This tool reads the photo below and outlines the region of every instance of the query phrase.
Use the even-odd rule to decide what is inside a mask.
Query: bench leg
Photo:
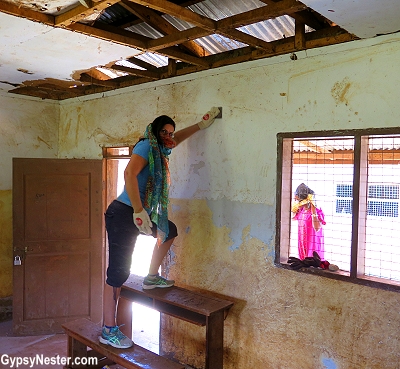
[[[76,358],[86,358],[87,356],[87,346],[81,342],[75,339],[70,336],[68,336],[68,344],[67,348],[68,358],[70,359],[70,363],[68,367],[69,368],[73,369],[86,368],[86,365],[75,365],[74,363],[76,362]]]
[[[205,369],[223,369],[223,348],[224,316],[224,312],[220,311],[213,314],[207,317],[206,324],[206,358]]]

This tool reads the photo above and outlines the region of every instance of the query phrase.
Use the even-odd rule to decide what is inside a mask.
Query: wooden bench
[[[106,345],[100,343],[98,338],[101,333],[101,327],[90,321],[82,318],[62,325],[68,337],[68,341],[67,356],[72,359],[68,365],[64,367],[65,369],[88,368],[102,368],[103,365],[116,363],[128,369],[183,369],[186,367],[145,349],[135,344],[134,346],[128,349],[119,349]],[[74,365],[76,358],[81,362],[83,358],[88,358],[97,356],[99,365],[94,366],[80,365]],[[89,347],[93,350],[88,350]]]
[[[131,275],[121,289],[121,295],[118,314],[122,319],[118,323],[124,323],[126,327],[132,327],[132,301],[152,308],[160,312],[206,328],[206,346],[205,369],[223,369],[223,348],[224,320],[233,302],[192,291],[175,286],[168,288],[157,288],[150,290],[142,290],[142,284],[143,278],[135,275]],[[132,335],[131,330],[124,333]]]

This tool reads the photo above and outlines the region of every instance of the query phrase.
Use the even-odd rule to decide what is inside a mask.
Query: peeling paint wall
[[[171,218],[177,223],[180,234],[174,243],[169,274],[179,285],[208,291],[231,298],[235,303],[225,322],[225,368],[320,369],[399,368],[400,294],[274,268],[276,168],[276,133],[287,131],[318,130],[399,126],[400,106],[400,36],[396,34],[298,53],[298,60],[292,62],[288,55],[236,65],[172,80],[156,82],[95,97],[60,102],[60,157],[101,158],[101,145],[133,144],[147,124],[159,114],[168,114],[175,119],[179,128],[195,122],[213,105],[223,106],[223,118],[208,129],[200,132],[177,148],[171,156]],[[201,369],[204,364],[204,330],[169,317],[163,321],[163,350],[186,363]]]
[[[96,97],[69,100],[59,103],[21,97],[0,96],[0,298],[12,295],[12,157],[100,158],[102,145],[122,145],[134,143],[152,119],[161,114],[170,114],[181,128],[194,122],[212,105],[223,106],[223,119],[178,147],[171,156],[171,216],[178,226],[180,234],[172,249],[170,275],[179,285],[213,292],[217,295],[232,298],[235,303],[225,322],[225,368],[322,369],[399,368],[400,356],[399,336],[400,322],[399,294],[274,268],[276,149],[276,133],[290,131],[399,126],[400,38],[397,34],[299,53],[297,62],[286,56],[232,66],[166,82],[162,81]],[[163,320],[164,350],[186,363],[201,369],[204,361],[204,329],[171,318]]]
[[[36,99],[15,97],[0,95],[0,193],[0,298],[12,296],[12,270],[13,266],[12,255],[12,158],[17,157],[57,158],[58,138],[59,108],[58,103],[40,101]]]

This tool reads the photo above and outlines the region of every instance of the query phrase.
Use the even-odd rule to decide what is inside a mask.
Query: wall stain
[[[336,313],[338,315],[342,315],[342,308],[337,306],[329,306],[327,307],[329,311]]]
[[[92,133],[89,138],[93,138],[97,144],[106,145],[124,145],[122,144],[130,145],[137,142],[143,134],[139,131],[135,131],[131,133],[121,136],[114,136],[106,132],[100,128],[96,128]]]
[[[37,140],[39,141],[39,145],[37,146],[40,146],[40,142],[43,142],[49,149],[53,149],[52,145],[47,142],[44,140],[39,136],[37,136]]]
[[[205,162],[203,161],[198,162],[200,163],[192,164],[191,166],[192,172],[195,174],[200,175],[199,170],[204,167],[205,167]]]
[[[349,81],[348,76],[341,81],[334,84],[331,90],[331,94],[335,101],[337,105],[341,103],[343,103],[347,106],[349,102],[348,99],[348,93],[351,86],[351,84]]]

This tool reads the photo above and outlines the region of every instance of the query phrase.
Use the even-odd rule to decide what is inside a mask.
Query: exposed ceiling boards
[[[48,99],[64,99],[106,91],[237,63],[355,40],[360,37],[371,37],[377,34],[397,31],[396,22],[390,21],[399,10],[398,0],[365,0],[361,1],[341,0],[239,0],[80,0],[31,1],[0,0],[0,82],[0,90]]]
[[[370,38],[382,34],[386,34],[400,31],[400,0],[303,0],[304,4],[326,17],[350,32],[361,38]]]
[[[85,70],[97,65],[102,65],[135,55],[140,51],[121,45],[73,32],[60,28],[56,28],[6,14],[0,12],[0,88],[9,90],[28,80],[42,80],[48,78],[74,82],[72,75],[76,70]]]

